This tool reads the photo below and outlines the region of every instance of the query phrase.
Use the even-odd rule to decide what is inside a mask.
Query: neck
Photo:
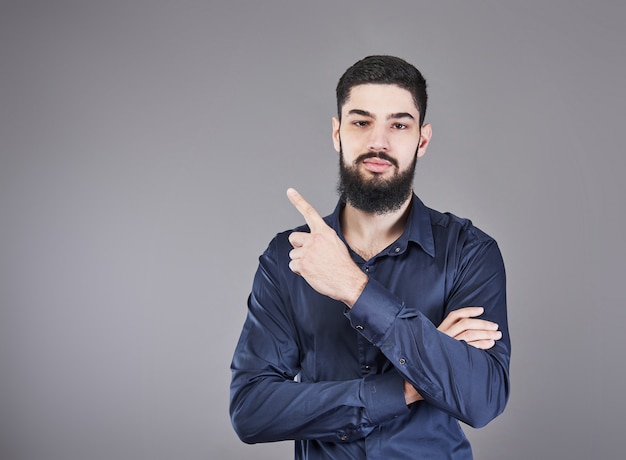
[[[412,200],[412,193],[404,204],[396,211],[383,214],[367,213],[346,204],[340,218],[341,227],[344,237],[350,248],[366,260],[368,260],[379,253],[396,240],[403,232],[406,226],[409,208]]]

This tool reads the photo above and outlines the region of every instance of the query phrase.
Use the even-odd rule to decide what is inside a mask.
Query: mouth
[[[366,158],[366,159],[362,160],[364,167],[369,171],[378,174],[384,173],[395,166],[390,161],[380,158],[376,157]]]
[[[375,152],[371,151],[361,155],[356,159],[355,164],[362,163],[365,169],[370,172],[376,174],[382,174],[394,168],[398,169],[398,164],[397,160],[387,153],[383,151]]]

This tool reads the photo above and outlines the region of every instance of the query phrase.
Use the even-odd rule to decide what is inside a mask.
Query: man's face
[[[333,140],[335,148],[340,154],[340,165],[341,169],[339,189],[343,199],[355,207],[367,212],[384,213],[396,210],[409,198],[412,190],[413,171],[418,157],[423,156],[431,136],[430,125],[419,126],[419,112],[409,91],[395,85],[377,84],[365,84],[353,87],[342,109],[342,120],[333,119]]]

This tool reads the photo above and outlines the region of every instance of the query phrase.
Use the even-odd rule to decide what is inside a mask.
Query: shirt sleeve
[[[273,243],[261,257],[248,302],[248,314],[231,365],[232,374],[230,411],[232,424],[240,438],[247,443],[266,442],[293,439],[313,439],[336,442],[350,442],[367,436],[376,425],[407,412],[403,394],[403,378],[398,371],[351,380],[304,383],[295,381],[300,365],[300,352],[288,297],[281,283],[280,271],[275,256],[277,243]]]
[[[429,319],[415,308],[399,299],[374,279],[370,279],[359,299],[347,314],[353,327],[375,346],[379,347],[401,375],[417,389],[426,401],[471,426],[478,427],[484,426],[503,411],[509,395],[509,377],[510,343],[506,310],[505,273],[501,255],[495,241],[489,240],[472,244],[462,250],[461,258],[455,270],[453,285],[444,308],[444,317],[452,311],[467,306],[483,306],[485,311],[481,318],[498,323],[503,336],[490,350],[481,350],[440,332]]]

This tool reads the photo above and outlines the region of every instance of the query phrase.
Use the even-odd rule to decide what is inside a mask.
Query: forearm
[[[509,389],[508,376],[508,358],[502,349],[502,344],[497,344],[490,350],[481,350],[473,347],[462,341],[456,340],[438,331],[426,318],[404,318],[395,324],[379,345],[384,354],[395,364],[397,369],[425,400],[458,419],[474,427],[484,426],[503,411],[507,402]]]
[[[348,315],[352,324],[365,338],[382,351],[409,383],[428,401],[456,418],[474,426],[482,426],[499,414],[504,409],[508,396],[508,364],[509,354],[506,324],[502,325],[507,335],[489,351],[480,350],[438,331],[431,321],[418,311],[408,308],[374,280],[370,280],[362,296]]]
[[[312,439],[336,442],[350,442],[365,437],[376,425],[407,412],[401,396],[403,378],[396,372],[347,381],[304,383],[287,380],[276,375],[270,376],[271,372],[253,373],[249,371],[237,370],[234,366],[231,390],[231,419],[237,433],[243,441],[250,443],[298,439]]]
[[[340,440],[343,432],[353,431],[357,433],[363,429],[362,405],[358,402],[359,382],[342,382],[332,385],[326,383],[306,384],[272,378],[262,378],[256,382],[242,387],[238,387],[239,381],[248,379],[243,372],[238,379],[236,371],[233,383],[230,412],[233,425],[238,435],[244,442],[251,443],[301,439]]]

